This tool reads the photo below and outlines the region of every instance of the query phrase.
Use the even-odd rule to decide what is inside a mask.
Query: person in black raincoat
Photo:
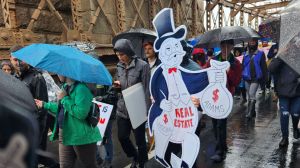
[[[297,126],[299,121],[300,111],[300,75],[295,72],[291,67],[279,58],[274,57],[272,60],[268,68],[273,75],[276,79],[275,82],[277,94],[279,98],[280,116],[280,120],[282,136],[282,140],[280,141],[279,146],[282,147],[287,146],[289,142],[288,138],[289,136],[289,114],[292,117],[293,135],[295,139],[300,139],[300,133]]]
[[[28,87],[34,99],[42,100],[43,101],[48,102],[48,94],[46,82],[41,72],[32,67],[26,63],[22,61],[18,60],[19,70],[19,75],[16,77],[20,80]],[[47,139],[48,131],[46,128],[47,114],[47,110],[41,109],[36,113],[36,118],[38,122],[39,130],[39,136],[38,140],[39,140],[38,146],[40,149],[45,151],[47,147]],[[51,166],[49,167],[58,165],[57,164],[57,163],[44,157],[38,157],[38,162],[44,165]],[[14,52],[21,48],[16,47],[18,48],[17,49],[11,51]]]
[[[149,66],[144,60],[138,59],[134,52],[132,44],[129,40],[125,39],[119,39],[114,46],[114,50],[120,61],[117,65],[117,70],[114,84],[120,87],[122,91],[140,82],[142,83],[144,90],[146,99],[145,101],[149,110],[150,104],[150,94],[149,90],[150,70]],[[123,149],[127,156],[133,158],[131,168],[140,167],[144,167],[145,162],[148,160],[146,140],[145,139],[145,123],[141,124],[140,126],[133,130],[135,137],[136,143],[138,147],[138,152],[132,143],[130,139],[130,133],[133,128],[132,127],[131,123],[125,103],[124,99],[122,95],[120,95],[118,100],[117,107],[117,118],[118,134],[118,138],[120,142]]]

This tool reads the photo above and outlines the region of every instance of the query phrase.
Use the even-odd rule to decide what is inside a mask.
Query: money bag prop
[[[224,79],[223,82],[211,82],[203,92],[203,94],[200,99],[200,103],[203,110],[207,115],[213,118],[218,119],[222,119],[227,117],[230,113],[232,109],[233,101],[232,95],[231,94],[226,87],[227,79]],[[215,69],[219,69],[225,73],[226,73],[225,69],[228,69],[230,65],[228,64],[224,64],[220,66],[218,66],[218,62],[214,62],[211,67]]]
[[[221,118],[225,118],[230,113],[232,106],[232,98],[226,87],[226,70],[229,66],[228,62],[211,61],[211,67],[205,70],[193,71],[188,70],[180,66],[183,58],[186,54],[181,43],[186,38],[187,30],[186,25],[181,25],[176,28],[174,27],[173,12],[171,8],[165,8],[158,13],[154,19],[153,23],[157,36],[154,45],[154,50],[159,53],[158,57],[161,62],[152,75],[150,82],[150,90],[153,100],[153,104],[149,110],[148,119],[148,123],[150,130],[150,135],[154,135],[155,143],[155,157],[158,162],[165,167],[182,168],[191,168],[197,158],[200,147],[200,142],[199,138],[195,133],[199,120],[199,113],[192,101],[192,97],[200,99],[201,104],[206,111],[205,112],[212,117]],[[181,149],[180,156],[177,149],[171,149],[167,151],[168,143],[174,143],[179,145]],[[166,159],[165,156],[171,156],[170,159]]]

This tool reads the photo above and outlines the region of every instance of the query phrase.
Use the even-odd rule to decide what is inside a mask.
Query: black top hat
[[[186,33],[186,28],[184,25],[180,26],[175,29],[173,15],[173,10],[170,8],[165,8],[159,12],[154,19],[152,23],[153,23],[154,26],[157,33],[157,37],[154,43],[154,46],[156,51],[160,49],[162,42],[166,39],[170,37],[177,38],[181,38],[185,37]]]

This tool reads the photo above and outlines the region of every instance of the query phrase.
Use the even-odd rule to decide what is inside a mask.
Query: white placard
[[[138,83],[122,91],[123,96],[125,103],[129,116],[133,129],[135,129],[147,120],[147,109],[145,95],[143,85],[140,83]]]
[[[94,103],[96,103],[99,108],[100,116],[99,121],[97,126],[102,137],[103,139],[105,132],[106,128],[108,123],[113,109],[113,105],[108,104],[96,101],[96,100],[91,101]],[[100,145],[101,143],[101,141],[97,142],[97,145]]]

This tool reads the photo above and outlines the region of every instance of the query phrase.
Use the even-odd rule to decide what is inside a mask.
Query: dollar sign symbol
[[[219,94],[219,90],[217,89],[216,88],[213,92],[213,98],[212,98],[215,103],[218,101],[219,97],[218,92]]]
[[[164,119],[163,120],[165,124],[168,122],[168,119],[166,114],[164,114]]]

